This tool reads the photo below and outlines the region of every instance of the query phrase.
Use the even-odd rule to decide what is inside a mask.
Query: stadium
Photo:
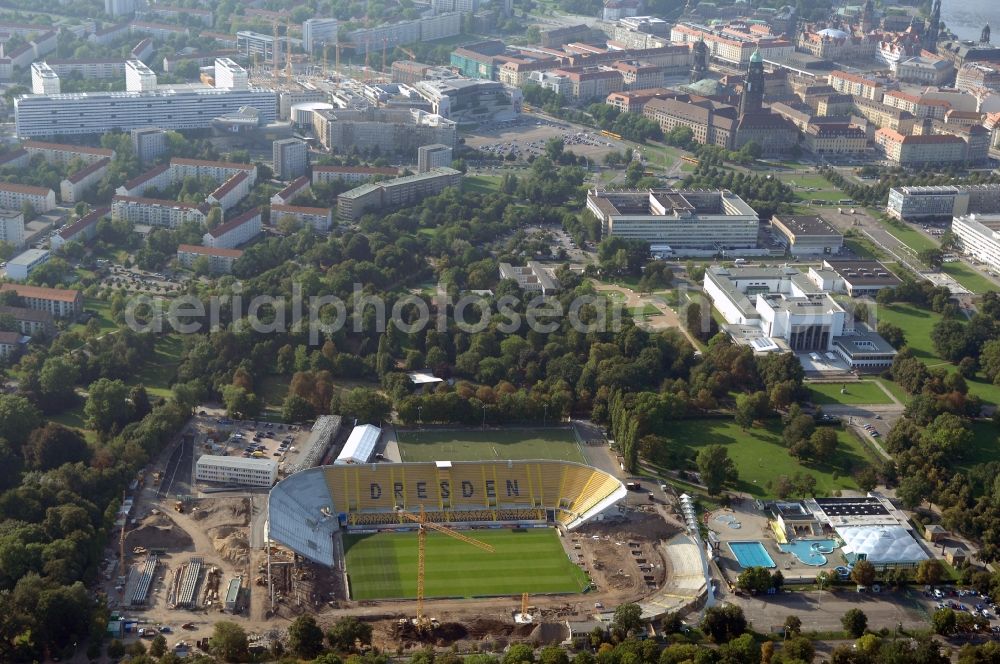
[[[274,486],[269,494],[268,538],[317,564],[344,570],[351,582],[352,599],[415,597],[417,520],[465,531],[491,549],[488,553],[441,533],[430,532],[427,539],[428,562],[427,597],[486,596],[525,592],[580,592],[588,586],[584,574],[567,558],[557,530],[571,531],[613,506],[626,496],[626,487],[612,475],[581,463],[555,460],[500,460],[350,464],[316,467],[293,474]]]

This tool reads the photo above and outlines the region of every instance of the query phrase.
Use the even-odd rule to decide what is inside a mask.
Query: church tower
[[[699,39],[693,46],[693,62],[690,74],[690,82],[694,83],[705,78],[707,73],[708,48],[703,39]]]
[[[762,108],[764,92],[764,62],[759,50],[755,50],[750,59],[748,70],[743,87],[739,110],[741,116],[760,112]]]
[[[987,23],[982,30],[980,42],[983,44],[990,44],[990,27],[988,23]]]
[[[934,0],[930,19],[922,41],[922,47],[926,50],[932,53],[936,53],[941,20],[941,0]]]
[[[861,15],[861,28],[864,33],[869,33],[875,26],[875,17],[874,4],[873,0],[866,0]]]

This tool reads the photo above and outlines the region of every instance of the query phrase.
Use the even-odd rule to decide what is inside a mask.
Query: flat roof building
[[[775,215],[772,219],[771,224],[777,238],[788,248],[788,252],[792,255],[828,254],[836,254],[840,252],[843,246],[843,235],[832,227],[827,221],[817,216],[803,216]]]
[[[874,296],[881,290],[887,288],[895,288],[903,282],[881,262],[872,260],[830,260],[823,263],[823,268],[836,274],[838,280],[828,288],[834,292],[845,292],[852,297]]]
[[[196,481],[203,482],[221,483],[231,485],[249,486],[270,488],[277,479],[278,462],[271,459],[264,459],[209,455],[201,455],[196,462]]]
[[[526,292],[538,292],[545,296],[554,294],[560,290],[559,282],[550,269],[536,261],[528,261],[525,267],[516,267],[504,262],[499,263],[500,279],[510,279],[516,281],[519,287]]]
[[[905,186],[890,189],[886,210],[888,215],[904,221],[939,220],[946,220],[971,213],[1000,213],[1000,184],[970,185]]]
[[[409,204],[438,193],[448,187],[461,185],[462,172],[449,168],[437,168],[425,173],[365,184],[338,195],[337,209],[338,217],[345,220],[352,221],[359,219],[368,211]]]
[[[603,234],[659,244],[668,244],[678,254],[688,250],[755,248],[758,241],[759,219],[757,213],[737,195],[727,190],[716,191],[660,189],[615,191],[602,189],[591,189],[587,197],[587,209],[601,221]]]
[[[7,264],[6,271],[7,277],[13,280],[20,281],[26,281],[33,270],[39,266],[45,263],[51,258],[50,250],[32,248],[10,259]]]
[[[965,254],[986,264],[991,270],[1000,271],[1000,214],[971,214],[955,217],[952,222],[951,229],[955,239],[957,248]]]

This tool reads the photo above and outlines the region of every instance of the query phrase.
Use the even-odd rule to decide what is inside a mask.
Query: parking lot
[[[466,146],[501,156],[512,154],[520,160],[544,154],[546,144],[551,138],[562,138],[566,150],[584,156],[593,161],[600,162],[605,155],[613,151],[623,151],[627,146],[622,142],[603,135],[597,130],[573,125],[566,122],[527,115],[523,115],[516,120],[492,126],[481,127],[470,133],[466,138]]]

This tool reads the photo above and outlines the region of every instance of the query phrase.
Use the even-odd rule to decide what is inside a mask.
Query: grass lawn
[[[47,421],[48,420],[79,431],[90,443],[97,443],[97,435],[95,431],[88,428],[84,419],[84,408],[85,400],[81,397],[79,403],[73,408],[57,414],[46,416]]]
[[[953,263],[944,263],[941,268],[941,271],[947,274],[960,283],[960,284],[974,293],[981,294],[991,290],[996,290],[997,286],[991,281],[963,262],[957,262]]]
[[[284,400],[287,395],[291,378],[290,376],[269,375],[263,378],[255,387],[256,394],[261,400],[266,410],[280,412]]]
[[[879,250],[867,237],[849,237],[845,236],[844,245],[861,258],[866,259],[878,259],[885,255],[883,251]]]
[[[132,378],[126,382],[130,385],[136,385],[142,382],[150,396],[171,397],[170,384],[174,377],[179,364],[183,345],[181,336],[177,334],[170,334],[157,339],[154,349],[154,356],[148,359]]]
[[[890,380],[886,380],[881,378],[877,378],[876,381],[882,385],[902,403],[906,403],[910,400],[910,396],[904,389],[894,382]]]
[[[977,422],[972,423],[970,427],[974,435],[972,442],[964,455],[959,468],[966,469],[977,464],[1000,460],[1000,432],[992,422]]]
[[[84,310],[94,313],[99,325],[99,335],[103,335],[118,329],[111,316],[109,301],[93,298],[85,298],[84,303]],[[83,333],[85,329],[85,324],[74,324],[70,329]]]
[[[938,248],[939,244],[923,234],[902,222],[898,225],[888,224],[883,224],[887,231],[912,249],[916,253],[926,249]]]
[[[925,361],[930,365],[939,364],[944,361],[935,353],[930,337],[931,331],[934,326],[941,318],[940,314],[935,313],[927,309],[904,303],[894,303],[889,305],[879,305],[876,310],[879,320],[886,320],[898,326],[904,331],[907,346],[913,351],[915,356]]]
[[[587,462],[571,429],[542,428],[526,429],[484,430],[477,429],[457,430],[422,430],[396,431],[401,457],[404,462],[421,461],[465,461],[507,459],[513,460],[530,459],[548,459]]]
[[[629,315],[633,317],[633,318],[660,315],[660,310],[655,306],[648,303],[641,307],[635,307],[629,308]]]
[[[893,400],[874,382],[868,381],[860,382],[838,383],[808,383],[806,386],[810,394],[810,400],[819,405],[836,404],[850,405],[855,404],[891,404]],[[840,390],[846,386],[846,393],[842,394]]]
[[[674,422],[666,436],[686,446],[694,457],[700,448],[712,444],[719,444],[726,447],[739,472],[739,478],[735,488],[758,497],[774,497],[767,485],[780,475],[793,476],[797,471],[806,473],[816,478],[816,495],[830,495],[835,489],[858,489],[851,473],[871,463],[872,457],[860,441],[851,433],[837,429],[839,446],[836,454],[830,464],[802,464],[788,453],[781,440],[782,425],[779,420],[769,420],[766,424],[744,431],[731,419],[694,419]],[[835,471],[839,477],[832,477]]]
[[[474,175],[463,178],[462,187],[463,191],[486,194],[498,192],[501,184],[501,177],[488,175]]]
[[[581,593],[589,583],[586,574],[569,560],[555,530],[546,528],[517,532],[506,530],[476,530],[469,535],[495,547],[495,552],[483,551],[469,544],[436,532],[428,533],[426,542],[425,597],[473,597],[538,593]],[[411,532],[368,535],[344,535],[344,545],[352,599],[411,598],[416,596],[417,566],[417,533]]]

